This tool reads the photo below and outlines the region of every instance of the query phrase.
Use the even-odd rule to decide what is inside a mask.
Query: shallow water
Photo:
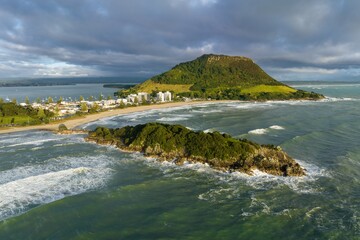
[[[99,125],[114,127],[157,121],[167,123],[179,123],[196,130],[225,132],[237,137],[246,138],[259,142],[279,145],[307,169],[307,177],[291,178],[275,177],[257,171],[252,177],[238,173],[226,174],[212,170],[207,165],[189,164],[181,167],[168,163],[160,163],[153,159],[147,159],[138,154],[122,153],[115,149],[84,142],[81,135],[75,136],[56,135],[46,132],[29,132],[0,135],[0,239],[302,239],[359,239],[360,233],[360,124],[360,97],[359,84],[328,85],[320,87],[309,85],[298,86],[306,90],[318,91],[330,97],[320,102],[297,101],[293,102],[234,103],[208,104],[150,111],[105,119],[83,126],[90,130]]]

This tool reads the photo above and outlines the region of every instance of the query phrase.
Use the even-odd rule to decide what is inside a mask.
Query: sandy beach
[[[148,110],[168,108],[186,106],[200,104],[209,103],[226,102],[230,102],[232,101],[221,100],[219,101],[201,101],[179,102],[174,102],[159,104],[130,107],[122,109],[115,109],[107,111],[94,114],[86,115],[82,117],[74,119],[65,120],[60,122],[41,125],[28,126],[22,127],[12,127],[0,129],[0,134],[3,134],[23,131],[38,130],[48,130],[52,131],[58,129],[59,124],[65,124],[69,129],[73,129],[77,127],[87,123],[96,121],[102,118],[110,117],[118,115],[126,114],[136,112],[148,111]]]

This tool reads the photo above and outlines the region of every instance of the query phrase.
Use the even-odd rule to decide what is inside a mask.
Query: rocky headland
[[[90,131],[85,140],[103,145],[113,145],[124,151],[137,152],[141,152],[148,157],[153,157],[161,161],[171,161],[180,166],[186,162],[195,163],[205,163],[215,169],[227,172],[232,172],[236,171],[251,174],[256,169],[269,174],[281,176],[302,176],[306,175],[305,170],[292,158],[279,147],[271,145],[260,145],[245,139],[236,139],[227,134],[222,134],[218,132],[208,133],[192,131],[181,125],[171,125],[159,123],[149,123],[140,125],[113,129],[104,127],[97,127],[95,131]]]

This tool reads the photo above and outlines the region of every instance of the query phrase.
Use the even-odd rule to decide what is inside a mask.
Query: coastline
[[[12,127],[0,129],[0,135],[3,134],[18,132],[36,130],[43,130],[54,131],[58,130],[58,126],[61,124],[65,124],[68,129],[73,129],[81,125],[99,120],[100,119],[110,117],[137,112],[141,112],[150,110],[167,108],[178,107],[211,103],[237,102],[239,102],[235,100],[213,100],[209,101],[201,101],[179,102],[173,102],[158,104],[149,105],[145,105],[120,109],[115,109],[97,113],[93,114],[86,115],[82,117],[74,119],[64,120],[56,123],[52,123],[41,125],[28,126],[20,127]]]

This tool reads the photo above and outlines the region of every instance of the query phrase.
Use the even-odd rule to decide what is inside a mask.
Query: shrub
[[[64,131],[68,130],[68,129],[65,124],[60,124],[58,128],[59,131]]]

